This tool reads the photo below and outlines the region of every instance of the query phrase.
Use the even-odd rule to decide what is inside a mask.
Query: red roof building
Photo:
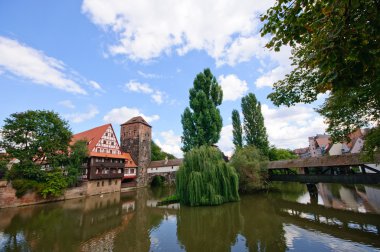
[[[107,124],[76,134],[72,137],[72,143],[81,140],[86,140],[89,156],[85,169],[83,173],[83,178],[90,180],[107,179],[123,179],[125,169],[135,168],[137,167],[135,163],[132,159],[129,153],[123,153],[120,149],[119,144],[112,126],[111,124]]]

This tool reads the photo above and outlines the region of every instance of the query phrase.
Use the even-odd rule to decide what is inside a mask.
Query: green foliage
[[[378,127],[370,130],[370,131],[367,135],[365,140],[364,151],[363,150],[364,158],[365,160],[370,161],[374,160],[374,155],[377,153],[379,156],[380,148],[380,127]]]
[[[239,190],[246,193],[266,189],[267,187],[267,182],[266,180],[268,176],[267,168],[268,158],[264,155],[256,147],[251,145],[240,149],[236,150],[230,162],[231,164],[236,170],[239,176]]]
[[[296,153],[295,155],[291,150],[286,149],[276,148],[275,146],[271,146],[269,150],[268,156],[270,161],[283,160],[296,159],[297,157]]]
[[[218,205],[227,202],[239,200],[238,189],[238,177],[235,170],[223,160],[221,153],[216,148],[208,146],[202,146],[198,148],[194,148],[190,151],[186,153],[182,164],[176,175],[176,191],[182,205],[183,204],[192,206],[209,205]]]
[[[321,1],[285,0],[276,3],[261,19],[265,22],[261,31],[262,35],[272,34],[272,38],[266,46],[277,51],[281,46],[289,44],[292,48],[294,70],[283,79],[274,84],[274,92],[268,96],[277,106],[283,104],[289,106],[300,102],[309,103],[317,100],[318,95],[331,91],[324,104],[318,110],[327,120],[329,125],[328,132],[332,134],[334,140],[343,140],[348,134],[356,129],[367,125],[370,121],[379,123],[380,117],[380,11],[378,0],[353,1],[349,0],[335,1]]]
[[[60,118],[59,115],[51,111],[39,110],[29,110],[25,112],[11,114],[10,116],[4,120],[4,125],[2,130],[3,138],[0,142],[0,147],[4,148],[10,156],[19,160],[21,165],[29,166],[28,163],[43,162],[48,162],[51,166],[56,167],[60,166],[67,155],[68,146],[71,139],[72,133],[69,128],[68,123]]]
[[[12,181],[12,186],[16,191],[16,196],[19,198],[26,194],[29,191],[34,191],[38,190],[39,184],[37,181],[26,179],[16,179]]]
[[[154,161],[163,160],[167,157],[169,159],[176,159],[176,157],[174,155],[167,153],[163,151],[162,150],[154,141],[151,141],[151,160]]]
[[[195,147],[199,147],[203,145],[211,145],[216,143],[219,139],[222,126],[222,118],[219,109],[217,108],[222,102],[223,92],[216,79],[208,68],[197,75],[194,81],[193,86],[189,91],[189,102],[190,108],[187,107],[181,117],[181,120],[183,128],[183,134],[182,139],[183,145],[182,150],[186,152]]]
[[[239,112],[238,111],[234,109],[232,112],[232,116],[233,134],[233,143],[235,147],[235,149],[242,148],[243,146],[243,136],[242,129]]]
[[[255,146],[265,155],[267,155],[269,150],[269,142],[264,123],[264,119],[261,110],[261,104],[257,100],[253,93],[249,93],[249,94],[242,98],[242,102],[241,104],[242,108],[242,112],[244,116],[244,129],[246,144]]]
[[[6,173],[8,170],[7,166],[8,162],[8,161],[4,159],[0,159],[0,179],[3,179],[5,177]]]
[[[45,181],[46,177],[46,172],[42,170],[40,166],[35,164],[36,163],[28,162],[24,162],[23,165],[20,161],[20,163],[13,164],[12,168],[11,168],[7,174],[7,180],[25,179],[29,180],[33,180],[39,182]]]
[[[70,154],[68,158],[68,163],[65,168],[67,172],[66,181],[67,179],[68,185],[69,186],[74,186],[78,181],[81,174],[83,162],[84,164],[87,160],[88,155],[87,142],[84,140],[79,140],[74,143],[70,148],[71,149]]]
[[[54,170],[56,171],[48,172],[47,175],[46,180],[43,184],[42,182],[38,192],[41,196],[45,198],[50,196],[55,197],[62,195],[64,189],[67,188],[68,184],[65,177],[60,170]]]

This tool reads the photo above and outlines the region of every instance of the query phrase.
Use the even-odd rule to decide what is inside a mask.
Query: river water
[[[160,199],[174,193],[174,189],[170,188],[140,189],[125,193],[117,193],[67,201],[26,207],[0,210],[0,251],[148,251],[309,251],[380,251],[380,188],[375,186],[354,185],[346,186],[331,184],[317,184],[317,192],[310,195],[305,185],[294,183],[281,184],[277,183],[277,190],[253,195],[242,195],[240,201],[213,207],[186,207],[175,204],[163,207],[156,206]]]

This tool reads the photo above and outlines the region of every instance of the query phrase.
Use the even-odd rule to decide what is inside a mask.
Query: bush
[[[4,160],[0,160],[0,179],[3,179],[4,178],[7,171],[8,171],[7,167],[8,161]]]
[[[230,166],[224,161],[220,151],[213,147],[205,146],[201,146],[201,147],[193,149],[185,154],[184,161],[176,175],[176,191],[182,205],[183,204],[192,206],[209,205],[218,205],[227,202],[239,200],[238,189],[238,177],[234,168]]]
[[[41,182],[41,186],[38,191],[38,192],[41,196],[45,198],[49,196],[56,197],[57,197],[63,194],[63,190],[68,187],[68,183],[65,178],[61,171],[57,170],[55,170],[55,171],[47,173],[47,177],[46,182],[42,183]]]
[[[247,146],[237,150],[234,154],[232,158],[230,163],[236,170],[238,174],[239,178],[239,190],[246,193],[251,192],[267,189],[268,187],[267,179],[268,175],[267,168],[268,158],[261,153],[258,149],[253,146]]]
[[[35,191],[38,189],[39,185],[39,183],[35,181],[26,179],[16,179],[12,181],[12,186],[16,191],[16,197],[20,198],[21,197],[27,193],[29,191]]]

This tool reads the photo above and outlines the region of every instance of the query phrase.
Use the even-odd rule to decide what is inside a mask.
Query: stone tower
[[[121,125],[120,138],[121,147],[122,151],[130,153],[130,154],[138,167],[137,172],[137,186],[147,186],[147,169],[151,161],[151,126],[140,116],[137,117],[134,117]]]

